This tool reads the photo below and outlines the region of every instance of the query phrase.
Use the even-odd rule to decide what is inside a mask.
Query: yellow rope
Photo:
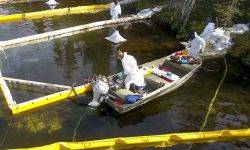
[[[207,123],[208,118],[211,111],[211,109],[213,105],[214,101],[215,101],[218,94],[220,88],[226,76],[228,68],[227,67],[227,62],[223,54],[220,55],[223,57],[225,64],[225,69],[224,74],[217,88],[213,98],[211,100],[210,104],[208,108],[208,110],[205,117],[204,121],[199,131],[199,132],[203,131]],[[192,145],[191,144],[188,150],[191,150],[192,149]]]
[[[84,108],[84,110],[83,110],[79,119],[77,123],[75,128],[74,129],[73,135],[72,142],[75,142],[75,135],[76,137],[77,130],[81,122],[81,121],[85,115],[85,113],[88,108]]]
[[[206,115],[203,123],[201,127],[200,131],[203,131],[206,125],[208,118],[209,115],[211,111],[211,109],[216,98],[218,94],[220,88],[226,76],[227,72],[227,63],[225,57],[224,58],[223,54],[220,55],[223,57],[225,64],[225,69],[224,74],[217,89],[216,90],[215,94],[212,100],[211,101],[210,105],[209,105],[207,114]]]

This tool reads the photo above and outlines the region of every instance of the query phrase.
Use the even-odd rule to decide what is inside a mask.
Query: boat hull
[[[116,111],[120,114],[123,114],[128,112],[145,104],[156,99],[157,98],[167,94],[175,90],[184,84],[187,80],[191,78],[201,65],[201,62],[200,64],[194,65],[184,65],[176,64],[177,69],[180,68],[180,70],[187,72],[185,73],[187,74],[183,74],[183,76],[177,80],[170,83],[148,94],[143,99],[136,102],[132,104],[128,104],[118,105],[112,100],[110,99],[105,101],[105,103]],[[163,58],[147,63],[146,63],[140,66],[140,68],[147,67],[158,66],[162,64],[169,56]]]

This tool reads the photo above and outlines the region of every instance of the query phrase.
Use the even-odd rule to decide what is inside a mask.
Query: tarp
[[[249,31],[249,26],[246,24],[235,24],[232,29],[232,31],[233,33],[242,34],[248,31]]]
[[[127,40],[121,36],[118,30],[115,30],[114,33],[104,39],[110,40],[109,41],[117,44],[122,42],[126,42]]]
[[[159,7],[150,8],[141,10],[141,11],[136,14],[139,16],[150,17],[154,14],[161,11],[163,7],[164,6],[157,6]]]

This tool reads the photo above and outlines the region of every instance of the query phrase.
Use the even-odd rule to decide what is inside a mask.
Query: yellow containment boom
[[[14,149],[17,150],[23,150],[21,149],[30,150],[62,150],[66,149],[71,150],[87,150],[110,149],[131,149],[139,147],[170,147],[179,144],[189,144],[200,143],[211,142],[232,141],[236,141],[250,139],[250,129],[241,129],[239,130],[223,130],[215,131],[201,132],[179,133],[160,135],[143,136],[133,137],[116,138],[100,140],[81,142],[59,142],[52,144],[39,147],[30,148],[26,148]]]
[[[73,14],[88,13],[92,13],[97,12],[108,9],[110,6],[110,4],[103,4],[99,5],[83,6],[65,8],[49,10],[35,12],[18,14],[8,15],[4,16],[0,16],[0,22],[10,22],[23,20],[27,20],[41,18],[49,17],[54,16],[68,15]]]
[[[12,87],[26,90],[31,88],[35,91],[44,89],[43,90],[47,89],[46,91],[50,90],[53,91],[61,89],[64,89],[64,91],[59,92],[42,97],[28,101],[18,104],[14,104],[16,105],[9,104],[9,107],[11,111],[12,115],[17,115],[21,113],[33,110],[58,102],[63,101],[67,99],[73,99],[77,97],[77,95],[83,95],[83,94],[92,90],[91,84],[94,84],[94,82],[84,85],[76,87],[73,90],[72,87],[59,85],[50,84],[24,80],[3,77],[1,78],[8,82],[8,84]],[[149,70],[145,71],[144,69],[144,74],[146,74],[152,71],[153,70]],[[16,82],[15,86],[12,82]]]
[[[78,95],[81,95],[88,91],[92,90],[91,85],[89,84],[85,84],[87,85],[84,85],[76,87],[73,89],[66,90],[52,94],[42,97],[25,102],[18,104],[13,105],[9,105],[11,112],[13,115],[17,115],[24,112],[34,109],[50,104],[68,99],[74,98]]]

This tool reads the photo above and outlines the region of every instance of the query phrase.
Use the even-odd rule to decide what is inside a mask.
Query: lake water
[[[38,110],[24,114],[14,118],[10,116],[9,111],[3,99],[0,102],[0,145],[2,149],[11,148],[30,147],[44,145],[62,141],[80,141],[129,136],[136,136],[198,131],[202,123],[209,104],[223,75],[225,67],[223,59],[219,57],[204,60],[202,67],[192,78],[177,90],[127,114],[116,118],[110,111],[96,111],[88,109],[85,105],[91,100],[90,95],[77,100],[82,105],[66,101]],[[113,28],[107,28],[40,43],[6,50],[7,59],[4,59],[4,55],[0,52],[0,65],[3,76],[21,79],[66,85],[71,85],[74,83],[81,86],[85,77],[92,78],[96,74],[103,74],[107,76],[117,72],[121,70],[121,64],[115,57],[116,50],[120,49],[127,52],[135,57],[140,64],[162,57],[182,48],[175,36],[168,34],[152,23],[148,21],[134,23],[129,26],[119,26],[116,28],[125,39],[129,40],[117,46],[104,39]],[[250,115],[249,106],[249,86],[240,81],[234,80],[227,76],[223,84],[212,109],[212,113],[208,119],[208,123],[205,130],[233,129],[248,128],[250,124],[248,119]],[[0,24],[0,40],[7,40],[55,30],[108,19],[108,11],[94,14],[84,14],[65,16],[60,16],[34,20]],[[3,5],[2,8],[6,14],[11,13],[29,12],[49,9],[43,2],[31,2],[29,3],[20,3]],[[214,149],[219,150],[230,149],[249,149],[250,142],[232,142],[230,143],[221,143],[194,145],[192,149]],[[14,99],[19,103],[45,95],[38,93],[32,93],[19,90],[10,89]],[[60,8],[81,5],[86,5],[97,4],[92,1],[83,1],[79,2],[73,1],[70,2],[66,1],[60,1]],[[233,61],[228,60],[229,73],[236,66]],[[189,147],[184,145],[179,145],[168,149],[181,150]],[[75,135],[73,135],[80,117],[82,119]]]

